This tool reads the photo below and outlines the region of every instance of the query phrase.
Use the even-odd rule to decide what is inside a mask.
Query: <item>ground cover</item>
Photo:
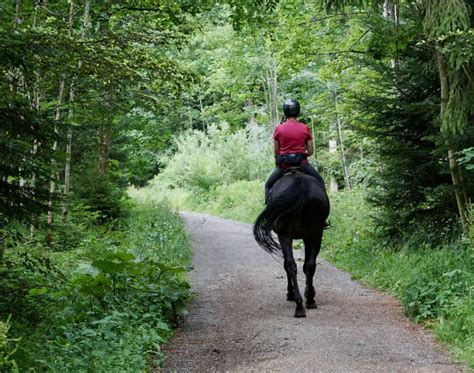
[[[186,276],[190,261],[190,247],[180,218],[165,205],[150,204],[133,207],[128,218],[107,227],[89,229],[83,237],[61,251],[50,251],[40,245],[34,247],[26,242],[8,250],[3,269],[1,314],[11,315],[8,322],[0,324],[0,370],[77,372],[96,371],[109,371],[132,372],[143,371],[162,361],[159,345],[168,340],[177,317],[185,313],[185,304],[189,297],[189,287]]]

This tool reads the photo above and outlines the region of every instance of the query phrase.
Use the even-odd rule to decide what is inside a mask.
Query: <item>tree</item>
[[[458,0],[446,2],[440,0],[432,1],[422,1],[423,24],[427,37],[427,41],[433,49],[434,59],[436,63],[441,87],[440,92],[440,121],[442,129],[449,132],[453,135],[463,133],[472,124],[474,101],[474,85],[472,81],[472,75],[474,63],[474,37],[472,31],[472,26],[474,19],[474,9],[472,1]],[[447,156],[459,214],[464,231],[468,228],[467,212],[469,199],[461,169],[457,160],[457,152],[452,140],[448,136],[446,140],[449,145]],[[361,7],[366,4],[362,1],[326,0],[325,3],[328,9],[341,9],[345,6],[351,4]],[[373,6],[381,6],[386,2],[372,1]]]

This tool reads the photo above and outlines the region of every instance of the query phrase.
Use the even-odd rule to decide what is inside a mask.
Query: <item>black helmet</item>
[[[292,99],[286,100],[283,105],[283,111],[286,117],[297,117],[300,113],[300,105],[298,101]]]

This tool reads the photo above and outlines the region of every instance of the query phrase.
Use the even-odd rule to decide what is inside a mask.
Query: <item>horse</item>
[[[314,177],[292,169],[276,182],[273,187],[265,208],[257,218],[254,224],[253,232],[256,242],[268,253],[283,257],[288,284],[287,289],[287,301],[296,301],[296,308],[294,316],[298,318],[306,316],[303,300],[297,282],[297,268],[292,249],[293,239],[303,239],[305,248],[305,257],[303,269],[306,276],[306,286],[304,294],[306,299],[306,309],[317,308],[315,300],[315,290],[313,284],[313,279],[316,269],[316,259],[320,250],[323,233],[324,223],[329,214],[330,206],[324,185]],[[272,229],[278,236],[278,242],[272,237]]]

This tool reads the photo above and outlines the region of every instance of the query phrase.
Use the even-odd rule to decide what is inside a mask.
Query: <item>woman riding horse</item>
[[[316,258],[320,250],[323,231],[328,225],[326,220],[329,214],[329,202],[322,179],[314,168],[310,166],[305,157],[295,161],[293,154],[310,156],[313,152],[311,133],[307,127],[295,119],[299,113],[299,105],[297,101],[289,100],[283,106],[285,114],[288,120],[276,128],[274,136],[278,167],[272,174],[266,184],[267,207],[258,217],[254,226],[254,235],[257,242],[263,249],[272,254],[282,254],[284,261],[284,267],[287,275],[288,287],[287,299],[296,302],[295,317],[305,317],[305,310],[302,304],[302,298],[297,281],[297,266],[293,256],[292,243],[293,239],[303,239],[305,246],[305,259],[303,270],[306,276],[306,284],[305,295],[307,308],[316,308],[313,280],[316,268]],[[279,243],[274,240],[271,231],[277,232]],[[294,166],[299,166],[302,172],[294,171]],[[291,169],[290,173],[285,173],[285,169]]]
[[[267,201],[273,185],[279,178],[283,176],[285,170],[289,167],[301,167],[302,171],[316,178],[324,187],[324,182],[321,176],[312,165],[308,162],[307,157],[311,156],[314,152],[313,139],[310,129],[303,123],[296,120],[300,113],[300,105],[298,101],[290,99],[283,104],[283,111],[286,118],[286,121],[275,128],[273,136],[274,142],[274,154],[276,158],[276,167],[268,179],[265,185],[265,201]]]

